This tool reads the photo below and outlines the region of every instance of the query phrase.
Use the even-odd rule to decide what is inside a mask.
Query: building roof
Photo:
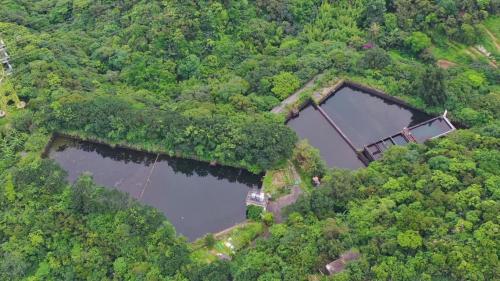
[[[359,259],[360,255],[359,253],[352,250],[345,252],[336,260],[326,265],[326,268],[330,275],[332,275],[342,271],[346,266],[349,262]]]

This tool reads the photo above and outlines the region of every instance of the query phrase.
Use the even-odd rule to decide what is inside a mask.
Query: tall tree
[[[444,106],[447,100],[447,92],[445,83],[446,77],[446,71],[436,66],[428,67],[421,77],[419,86],[418,91],[419,96],[428,104],[432,106]]]

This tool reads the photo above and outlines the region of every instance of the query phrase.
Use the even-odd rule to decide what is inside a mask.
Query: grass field
[[[482,33],[479,42],[473,46],[469,46],[450,40],[443,40],[444,44],[443,43],[439,46],[436,45],[431,48],[432,52],[437,59],[451,62],[458,65],[466,65],[476,61],[481,61],[496,67],[496,61],[498,61],[500,57],[500,43],[498,38],[500,37],[500,17],[496,16],[493,16],[481,24],[477,25],[478,30]],[[488,57],[482,52],[480,50],[479,45],[485,48],[492,56]]]
[[[289,187],[293,185],[295,181],[292,169],[293,169],[291,161],[285,167],[278,169],[273,170],[269,170],[266,174],[263,181],[263,191],[272,196],[270,198],[276,198],[285,195],[291,192]]]
[[[240,227],[237,227],[228,233],[216,238],[216,241],[213,248],[209,249],[204,243],[204,239],[203,238],[193,242],[192,247],[193,251],[191,257],[194,261],[210,263],[218,259],[217,254],[223,254],[228,256],[232,256],[237,251],[247,246],[255,239],[264,232],[264,224],[260,222],[255,222],[251,221],[244,224]],[[232,244],[232,248],[228,246]]]

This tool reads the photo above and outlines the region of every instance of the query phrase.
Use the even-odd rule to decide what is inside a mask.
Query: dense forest
[[[7,103],[7,117],[0,119],[0,280],[254,280],[259,281],[282,280],[500,280],[500,168],[500,72],[496,64],[500,56],[500,2],[496,0],[372,0],[140,1],[92,1],[84,0],[30,1],[1,0],[0,5],[0,38],[6,42],[14,72],[0,83],[0,106],[3,95],[14,95],[28,104],[22,111]],[[304,176],[323,175],[322,186],[304,194],[297,203],[287,208],[283,224],[267,223],[267,233],[233,255],[232,261],[204,262],[193,257],[193,246],[180,236],[159,211],[143,205],[121,193],[95,185],[90,175],[82,175],[74,184],[66,181],[66,173],[54,162],[40,156],[52,132],[71,134],[83,138],[249,169],[257,174],[292,160]],[[346,78],[378,88],[432,114],[449,109],[452,120],[464,128],[449,136],[418,145],[393,148],[366,168],[353,171],[326,169],[317,152],[297,143],[297,135],[284,124],[284,118],[268,111],[319,74],[329,79]],[[335,276],[323,275],[325,265],[350,248],[358,250],[362,257]]]

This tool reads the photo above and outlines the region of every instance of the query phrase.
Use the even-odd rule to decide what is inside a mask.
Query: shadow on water
[[[128,149],[119,147],[113,148],[107,145],[99,144],[91,142],[78,140],[64,137],[57,137],[53,142],[51,150],[58,152],[63,152],[68,149],[72,148],[76,148],[85,152],[95,152],[103,158],[108,158],[117,161],[121,161],[127,163],[131,162],[132,163],[143,164],[147,166],[151,165],[156,159],[156,155]]]
[[[197,176],[199,177],[212,176],[222,180],[223,179],[233,182],[241,183],[253,188],[259,186],[261,183],[260,177],[245,170],[231,167],[218,165],[212,166],[205,162],[182,158],[178,158],[161,155],[158,160],[160,162],[166,161],[171,169],[176,173],[181,173],[187,176]],[[115,161],[138,164],[149,166],[153,164],[156,158],[156,154],[144,152],[118,147],[114,148],[108,145],[85,141],[64,137],[59,137],[54,140],[50,151],[55,152],[63,152],[69,149],[76,149],[91,153],[95,152],[104,159],[108,158]]]
[[[196,161],[188,159],[176,158],[161,156],[159,159],[160,162],[166,161],[171,169],[175,172],[184,174],[188,176],[195,176],[202,177],[211,176],[221,180],[227,180],[230,182],[236,182],[247,185],[249,187],[254,188],[260,186],[262,178],[243,169],[239,169],[231,167],[218,165],[212,166],[204,162]]]
[[[179,232],[192,240],[200,237],[209,232],[217,232],[245,220],[245,199],[249,188],[259,188],[261,183],[261,176],[253,174],[245,170],[222,166],[211,166],[207,163],[186,159],[173,158],[161,155],[155,165],[156,155],[122,148],[113,148],[106,145],[66,138],[58,137],[53,142],[47,156],[59,163],[68,173],[68,180],[75,181],[83,172],[90,172],[97,184],[117,189],[128,193],[135,198],[162,211]]]

